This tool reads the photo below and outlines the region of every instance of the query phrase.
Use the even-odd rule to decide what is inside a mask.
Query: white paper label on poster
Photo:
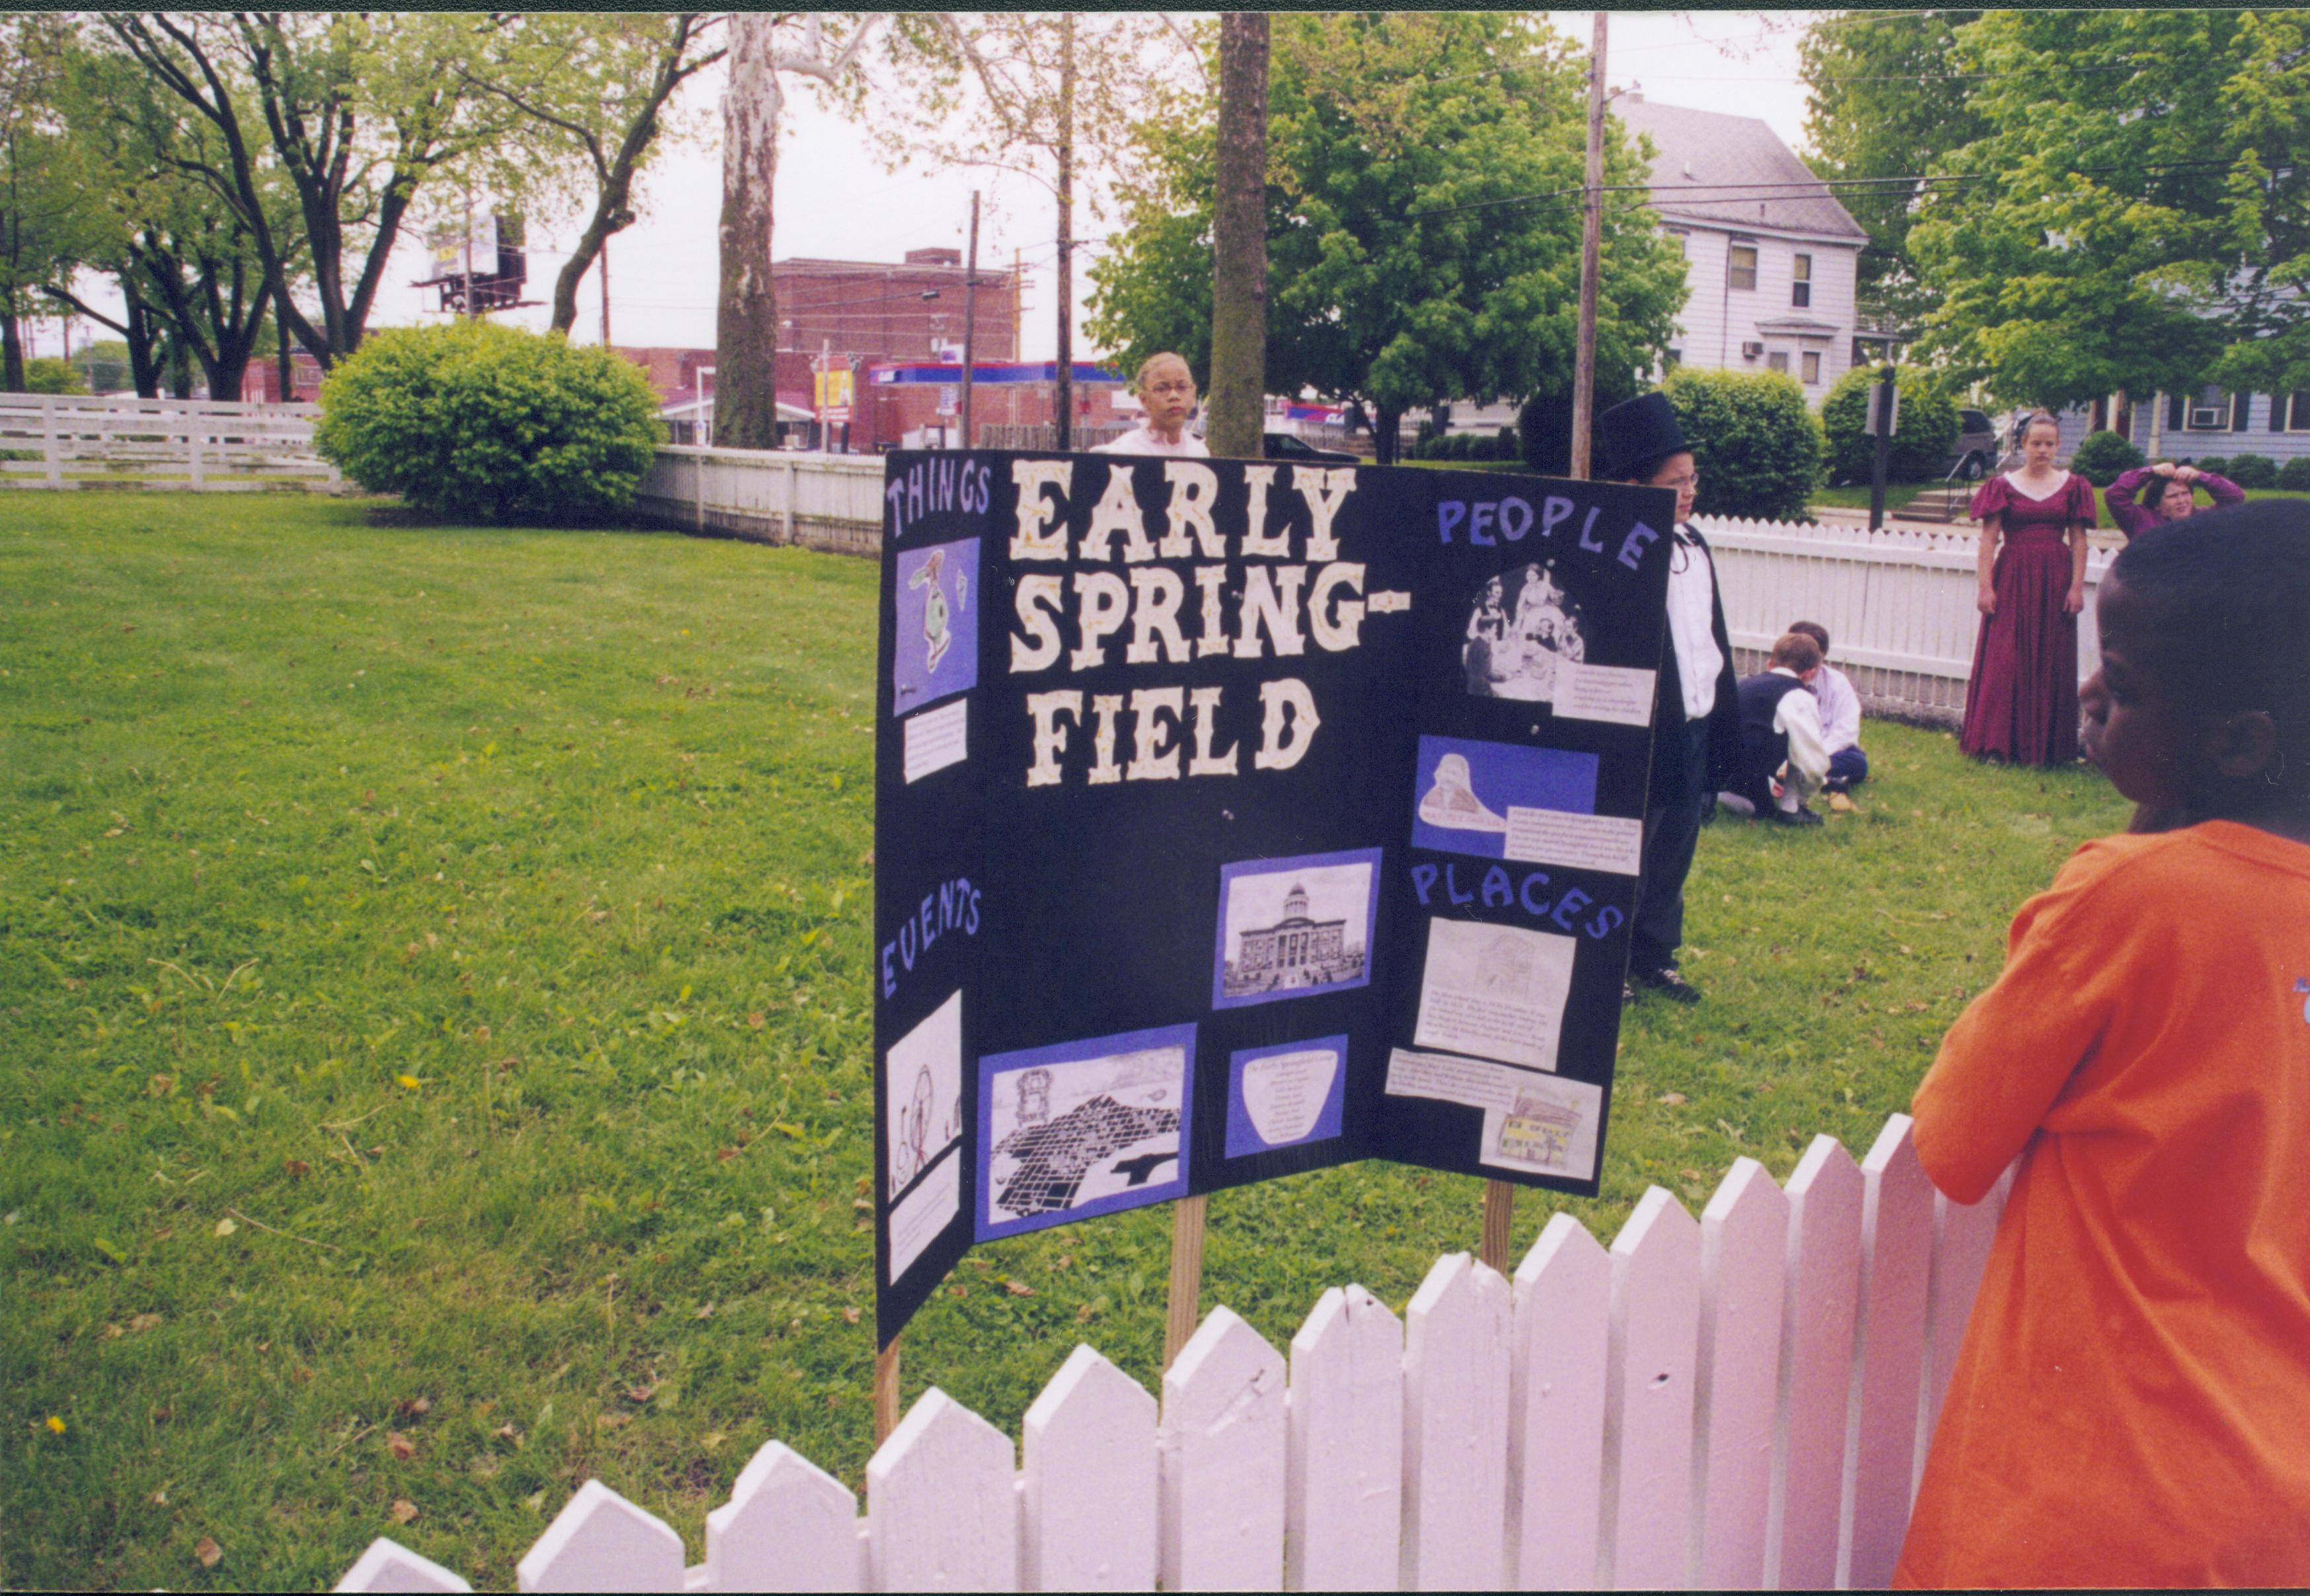
[[[1520,1072],[1513,1103],[1486,1109],[1479,1155],[1483,1165],[1525,1173],[1590,1180],[1595,1174],[1598,1128],[1604,1097],[1601,1089],[1594,1084]]]
[[[902,1190],[961,1133],[961,993],[958,991],[890,1047],[883,1071],[887,1141],[886,1198]]]
[[[1515,1106],[1518,1082],[1531,1071],[1481,1061],[1396,1048],[1391,1051],[1389,1071],[1385,1089],[1391,1096],[1425,1097],[1493,1111],[1504,1111]]]
[[[1568,659],[1558,663],[1551,705],[1554,715],[1564,717],[1638,726],[1650,724],[1654,700],[1656,672],[1649,669],[1602,666]]]
[[[1637,819],[1568,812],[1561,811],[1509,806],[1504,854],[1511,861],[1580,868],[1633,876],[1640,872],[1643,850],[1643,822]]]
[[[963,1160],[959,1151],[953,1151],[935,1165],[917,1187],[890,1210],[889,1221],[890,1283],[895,1283],[960,1211],[960,1173]]]
[[[904,722],[904,777],[908,784],[937,770],[963,761],[967,756],[967,712],[968,698],[918,714]]]
[[[1575,951],[1575,939],[1519,927],[1440,919],[1431,921],[1415,1037],[1416,1045],[1481,1056],[1542,1070],[1553,1070]]]
[[[1266,1055],[1246,1063],[1241,1075],[1244,1107],[1260,1138],[1272,1147],[1300,1142],[1310,1134],[1327,1104],[1333,1083],[1341,1067],[1341,1054],[1336,1048],[1325,1047]]]

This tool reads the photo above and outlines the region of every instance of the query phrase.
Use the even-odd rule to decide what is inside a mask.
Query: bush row
[[[1513,427],[1503,427],[1495,434],[1471,432],[1437,434],[1431,422],[1423,422],[1410,455],[1411,458],[1435,460],[1511,461],[1520,457],[1517,432]]]

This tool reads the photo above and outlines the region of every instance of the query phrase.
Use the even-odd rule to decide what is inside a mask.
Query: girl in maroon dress
[[[1967,754],[2017,764],[2063,766],[2077,759],[2079,724],[2077,616],[2083,608],[2088,534],[2096,521],[2095,494],[2084,477],[2054,467],[2060,427],[2042,410],[2027,418],[2022,426],[2022,467],[1985,481],[1972,501],[1972,515],[1982,523],[1977,606],[1982,613],[1959,745]]]

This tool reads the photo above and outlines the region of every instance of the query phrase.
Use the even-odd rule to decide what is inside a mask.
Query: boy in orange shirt
[[[2014,921],[2004,973],[1953,1027],[1915,1098],[1915,1143],[1928,1175],[1955,1201],[1974,1202],[2021,1157],[1922,1479],[1897,1585],[2310,1585],[2310,505],[2267,500],[2147,532],[2122,552],[2100,587],[2101,669],[2082,689],[2085,751],[2138,806],[2132,834],[2087,844]]]

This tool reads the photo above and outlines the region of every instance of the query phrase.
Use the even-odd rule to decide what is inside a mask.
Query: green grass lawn
[[[590,1475],[665,1516],[702,1557],[703,1519],[757,1445],[778,1437],[856,1486],[871,1449],[871,726],[876,568],[864,561],[662,534],[449,528],[351,500],[22,493],[0,502],[0,1280],[8,1463],[0,1479],[0,1585],[194,1589],[327,1585],[380,1532],[492,1587]],[[1996,969],[2009,915],[2080,840],[2121,825],[2123,809],[2096,774],[1976,768],[1941,733],[1871,722],[1863,811],[1805,835],[1727,820],[1706,832],[1691,891],[1688,971],[1709,996],[1694,1010],[1645,998],[1628,1025],[1602,1198],[1567,1204],[1606,1240],[1649,1183],[1698,1205],[1740,1153],[1785,1175],[1817,1130],[1861,1151],[1909,1095],[1942,1029]],[[907,1396],[935,1383],[1008,1429],[1079,1339],[1156,1384],[1170,1214],[1159,1208],[979,1248],[906,1337]],[[1480,1183],[1375,1163],[1215,1196],[1205,1287],[1281,1346],[1324,1286],[1359,1279],[1400,1309],[1435,1256],[1477,1242]],[[1519,1253],[1557,1205],[1527,1193],[1516,1213]]]

